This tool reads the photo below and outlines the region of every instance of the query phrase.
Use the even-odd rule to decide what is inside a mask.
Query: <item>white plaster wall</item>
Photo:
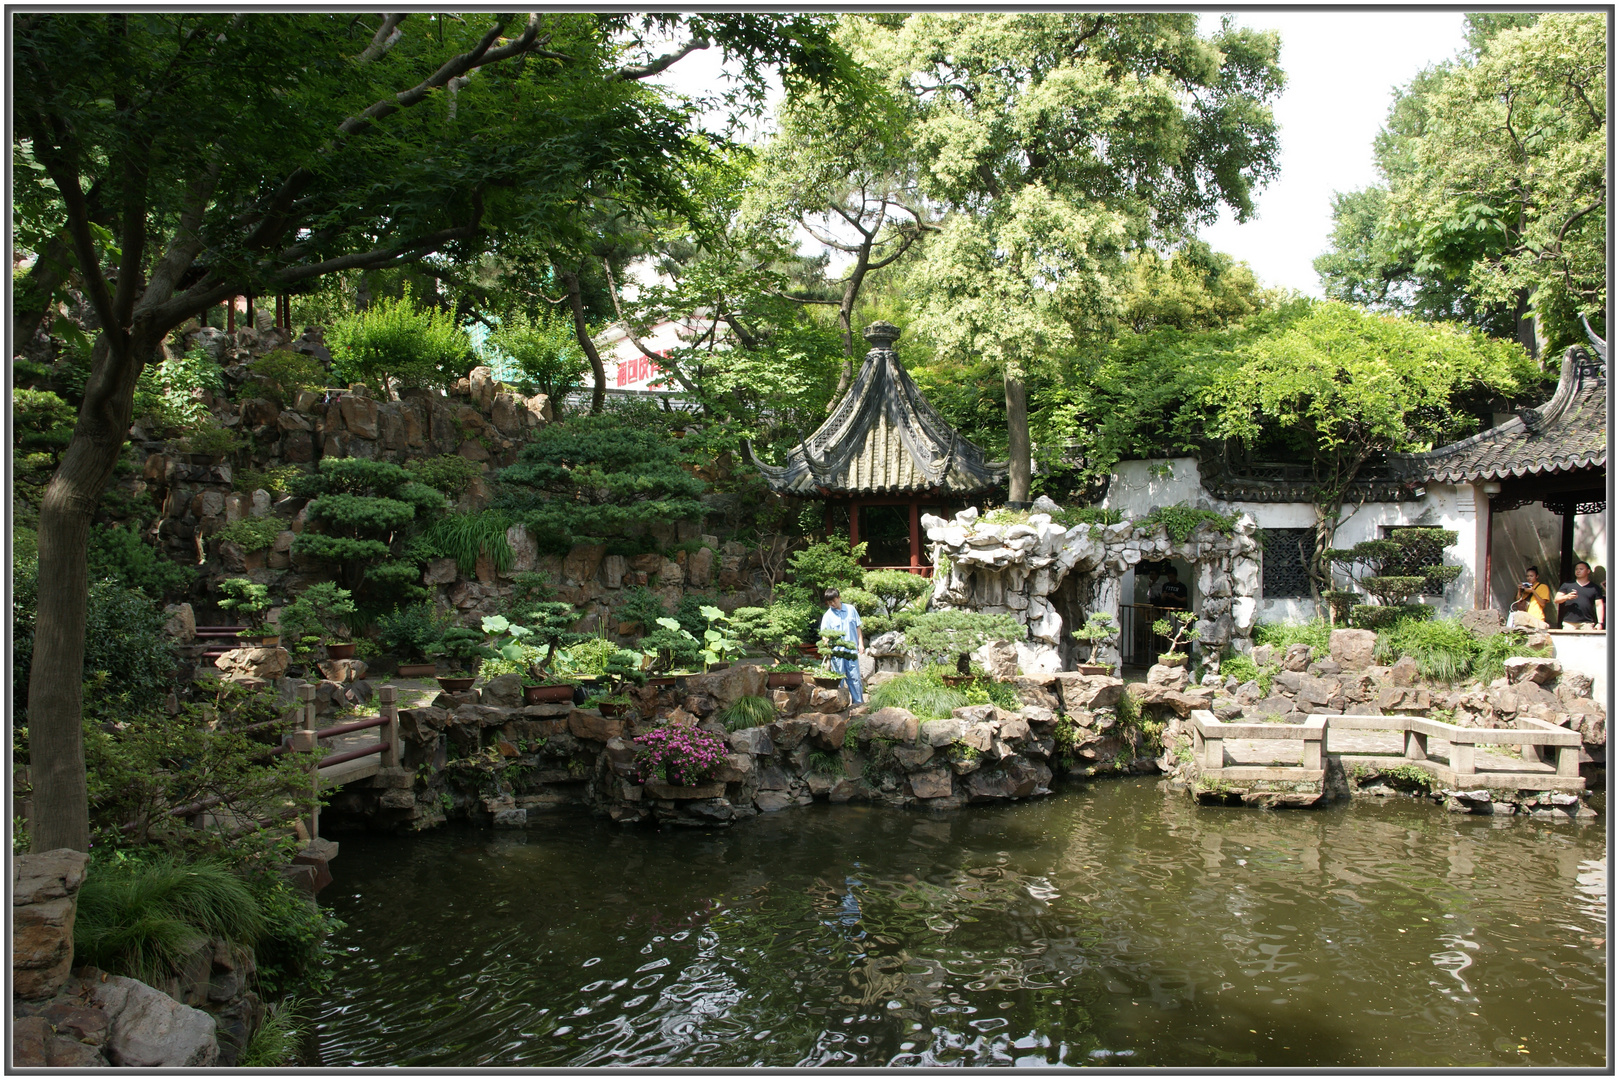
[[[1574,546],[1577,558],[1584,560],[1592,566],[1594,579],[1606,584],[1607,576],[1606,560],[1608,551],[1607,526],[1607,514],[1575,515]]]
[[[1607,705],[1609,654],[1607,634],[1584,631],[1552,631],[1553,655],[1568,669],[1579,670],[1593,679],[1592,698],[1598,702]]]
[[[1539,567],[1541,580],[1548,583],[1553,590],[1565,578],[1560,569],[1561,516],[1545,509],[1540,503],[1534,503],[1492,515],[1492,580],[1490,584],[1490,605],[1496,610],[1506,612],[1516,597],[1515,584],[1523,579],[1523,571],[1529,564]]]
[[[1382,526],[1427,526],[1456,530],[1457,542],[1445,551],[1445,563],[1463,565],[1463,571],[1441,597],[1422,597],[1446,616],[1472,609],[1483,537],[1479,529],[1475,494],[1471,485],[1430,484],[1422,498],[1396,503],[1368,503],[1354,508],[1342,518],[1332,545],[1344,549],[1362,540],[1380,538]],[[1137,516],[1147,513],[1153,506],[1185,503],[1229,513],[1242,512],[1252,515],[1259,528],[1311,528],[1316,522],[1316,509],[1308,502],[1286,503],[1233,502],[1215,499],[1204,490],[1196,457],[1180,457],[1119,462],[1102,505]],[[1260,595],[1256,617],[1267,622],[1304,620],[1316,617],[1316,605],[1307,598],[1268,599]]]

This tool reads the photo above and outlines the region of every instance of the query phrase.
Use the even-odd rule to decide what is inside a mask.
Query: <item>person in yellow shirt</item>
[[[1549,586],[1539,580],[1538,567],[1530,566],[1525,569],[1525,580],[1519,584],[1513,610],[1509,618],[1509,625],[1517,627],[1544,628],[1548,625],[1547,613],[1550,608],[1551,596]]]

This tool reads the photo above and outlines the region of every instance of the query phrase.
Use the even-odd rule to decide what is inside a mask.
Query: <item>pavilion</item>
[[[941,515],[1006,481],[1007,463],[987,461],[983,449],[959,434],[924,398],[893,351],[900,329],[886,322],[875,322],[863,332],[872,347],[846,395],[819,429],[791,449],[784,467],[760,462],[745,439],[742,446],[745,458],[759,470],[772,490],[786,495],[826,500],[828,532],[833,527],[835,511],[847,510],[851,544],[869,540],[868,565],[904,568],[926,575],[931,568],[924,556],[920,517],[924,512]]]

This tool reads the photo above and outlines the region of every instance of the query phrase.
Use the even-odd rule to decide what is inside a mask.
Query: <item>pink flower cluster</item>
[[[657,728],[633,739],[638,748],[639,781],[643,783],[652,780],[677,786],[689,786],[704,783],[726,759],[727,743],[722,736],[694,727],[679,727],[671,725]]]

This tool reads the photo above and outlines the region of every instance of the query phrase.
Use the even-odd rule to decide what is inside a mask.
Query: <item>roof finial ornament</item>
[[[895,325],[885,321],[878,321],[866,326],[863,335],[873,348],[891,350],[901,333],[900,329]]]

